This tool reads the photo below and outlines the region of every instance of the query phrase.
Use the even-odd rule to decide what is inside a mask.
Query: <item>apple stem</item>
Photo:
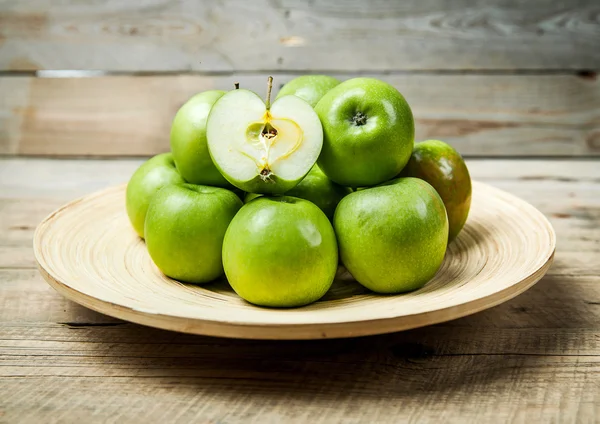
[[[236,90],[239,89],[240,85],[240,84],[239,82],[235,82],[234,85]]]
[[[273,77],[271,76],[268,77],[267,91],[266,102],[266,106],[267,110],[269,110],[271,105],[271,94],[273,81]]]

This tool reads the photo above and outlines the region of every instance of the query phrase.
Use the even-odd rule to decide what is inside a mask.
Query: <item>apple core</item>
[[[285,160],[298,149],[303,140],[303,132],[296,122],[288,119],[275,119],[268,110],[261,121],[253,123],[248,126],[247,132],[248,148],[242,148],[240,152],[256,162],[257,169],[260,169],[259,174],[264,182],[269,182],[273,174],[272,167],[276,162]],[[254,149],[260,152],[258,161]]]
[[[310,105],[298,97],[291,95],[280,97],[271,104],[269,89],[265,103],[255,92],[238,88],[226,94],[216,102],[210,113],[207,126],[207,137],[210,154],[215,164],[224,177],[231,183],[244,191],[268,194],[282,194],[295,186],[309,171],[316,161],[322,148],[323,136],[322,127],[318,117]]]

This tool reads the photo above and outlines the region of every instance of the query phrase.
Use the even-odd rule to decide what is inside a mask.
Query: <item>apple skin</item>
[[[414,177],[424,180],[434,187],[442,199],[447,211],[449,223],[449,242],[453,241],[459,234],[467,220],[471,204],[472,186],[469,171],[461,155],[452,147],[443,141],[435,140],[428,140],[415,144],[410,160],[402,171],[401,176]]]
[[[255,199],[263,196],[263,194],[257,193],[246,193],[246,194],[243,200],[245,204]]]
[[[293,79],[284,85],[278,93],[277,98],[287,95],[294,95],[301,98],[311,105],[314,108],[320,99],[330,90],[334,87],[340,84],[340,81],[332,77],[324,75],[305,75]]]
[[[315,108],[323,127],[323,147],[318,162],[319,166],[331,180],[343,186],[356,188],[357,187],[374,186],[397,176],[409,160],[414,144],[414,122],[412,112],[404,97],[392,86],[382,81],[371,78],[354,78],[339,84],[322,97]]]
[[[185,181],[178,172],[171,153],[164,153],[155,156],[144,163],[135,171],[127,185],[126,194],[126,209],[130,220],[133,227],[140,237],[144,239],[144,224],[148,207],[152,197],[162,188],[167,185],[184,183]]]
[[[341,199],[353,191],[349,188],[341,186],[331,181],[320,169],[316,164],[300,183],[289,191],[284,194],[287,196],[291,196],[309,200],[321,209],[331,221],[336,208]],[[262,196],[259,194],[251,193],[247,193],[243,202],[247,203],[256,198]]]
[[[286,193],[298,184],[304,177],[292,180],[285,180],[275,175],[272,175],[269,182],[265,182],[259,175],[250,180],[243,182],[232,180],[230,182],[233,186],[238,188],[243,191],[249,193],[258,193],[272,195],[280,195]]]
[[[191,283],[204,283],[212,281],[223,275],[222,254],[223,241],[228,225],[243,204],[237,195],[228,190],[221,188],[189,184],[181,184],[164,187],[154,196],[150,204],[145,223],[146,245],[151,258],[160,270],[170,278]]]
[[[208,185],[226,188],[232,188],[231,184],[223,177],[214,164],[209,153],[206,136],[206,126],[207,118],[214,103],[224,95],[225,91],[215,90],[200,93],[192,97],[179,109],[172,123],[170,138],[171,150],[177,167],[183,178],[190,183]]]
[[[339,245],[341,261],[360,284],[377,293],[399,293],[419,289],[433,277],[441,266],[446,251],[448,236],[448,220],[442,200],[433,187],[423,180],[412,178],[400,178],[388,182],[380,186],[355,192],[343,198],[335,212],[334,225]]]
[[[347,195],[353,191],[350,188],[344,187],[337,184],[330,180],[316,164],[309,172],[305,178],[296,186],[285,194],[291,196],[309,200],[321,209],[331,221],[334,215],[335,210],[340,201]]]
[[[258,305],[272,307],[297,307],[311,303],[319,299],[328,291],[336,274],[338,263],[338,249],[335,235],[331,224],[323,212],[316,206],[307,200],[286,196],[269,197],[264,195],[243,206],[232,221],[226,233],[223,245],[223,264],[228,281],[237,294],[248,302]]]

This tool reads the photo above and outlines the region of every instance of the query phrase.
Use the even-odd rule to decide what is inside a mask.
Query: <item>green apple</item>
[[[170,138],[171,151],[177,167],[182,177],[188,182],[195,184],[201,184],[228,188],[232,187],[227,180],[223,177],[213,163],[208,150],[206,135],[206,122],[210,111],[215,102],[224,95],[225,91],[211,90],[196,95],[191,98],[179,109],[172,123]]]
[[[256,193],[246,193],[244,199],[243,198],[244,203],[248,203],[256,198],[264,196],[262,194]]]
[[[214,187],[189,184],[169,185],[162,189],[153,197],[148,210],[145,225],[146,245],[149,253],[156,266],[167,276],[177,280],[193,283],[207,283],[223,275],[222,254],[223,241],[228,225],[243,204],[236,194],[226,189]]]
[[[340,185],[354,188],[376,185],[395,177],[403,168],[408,161],[412,151],[414,142],[414,122],[412,112],[404,97],[392,86],[382,81],[371,78],[354,78],[337,85],[321,98],[315,108],[323,126],[323,147],[318,163],[323,172],[332,180]]]
[[[330,180],[316,164],[302,181],[292,189],[285,194],[289,196],[297,197],[311,201],[323,211],[331,221],[334,215],[335,210],[339,202],[347,195],[353,191],[350,188],[344,187],[337,184]]]
[[[144,238],[144,224],[148,206],[152,197],[162,188],[168,185],[181,183],[185,182],[178,172],[171,153],[164,153],[153,157],[141,165],[133,174],[127,186],[126,193],[126,209],[130,220],[133,227],[140,237]]]
[[[372,291],[380,293],[400,293],[420,288],[435,275],[442,263],[446,250],[448,238],[448,221],[443,202],[433,187],[423,180],[412,178],[399,178],[379,186],[355,192],[343,198],[336,210],[334,218],[334,226],[338,239],[341,261],[358,282]]]
[[[466,222],[470,208],[472,189],[471,181],[468,169],[460,154],[452,147],[443,141],[435,140],[428,140],[416,144],[410,159],[408,163],[401,173],[402,176],[416,177],[426,181],[434,187],[442,199],[447,211],[449,223],[449,241],[454,240],[460,232]]]
[[[322,297],[330,288],[337,270],[338,260],[338,249],[335,235],[331,224],[323,212],[316,206],[307,200],[285,196],[270,197],[262,196],[243,206],[234,218],[226,232],[223,247],[223,264],[228,281],[237,294],[249,302],[257,305],[275,307],[296,307],[311,303]]]
[[[297,96],[284,96],[270,103],[270,91],[272,80],[270,78],[266,104],[255,92],[243,89],[233,90],[222,96],[214,105],[209,115],[207,126],[208,148],[213,161],[223,176],[235,186],[247,192],[269,194],[282,194],[297,185],[313,166],[321,150],[323,137],[321,124],[318,117],[311,106]]]
[[[314,108],[318,101],[330,90],[334,87],[340,84],[340,81],[332,77],[324,75],[305,75],[293,79],[284,85],[278,93],[277,98],[287,95],[294,95],[301,98],[311,105]]]
[[[332,182],[320,169],[316,164],[302,181],[292,189],[286,193],[286,196],[291,196],[300,198],[311,201],[323,211],[330,220],[332,220],[337,205],[343,197],[352,192],[350,188],[344,187]],[[247,203],[257,197],[262,195],[254,193],[247,193],[243,202]]]

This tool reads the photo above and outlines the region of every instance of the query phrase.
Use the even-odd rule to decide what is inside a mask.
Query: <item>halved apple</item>
[[[228,92],[215,103],[209,115],[207,123],[207,139],[210,154],[216,166],[225,178],[233,185],[247,192],[269,194],[282,194],[297,185],[314,165],[321,151],[323,140],[323,131],[319,118],[310,105],[302,99],[291,95],[282,97],[270,104],[270,88],[273,81],[270,77],[266,104],[255,92],[243,89],[239,89]]]

